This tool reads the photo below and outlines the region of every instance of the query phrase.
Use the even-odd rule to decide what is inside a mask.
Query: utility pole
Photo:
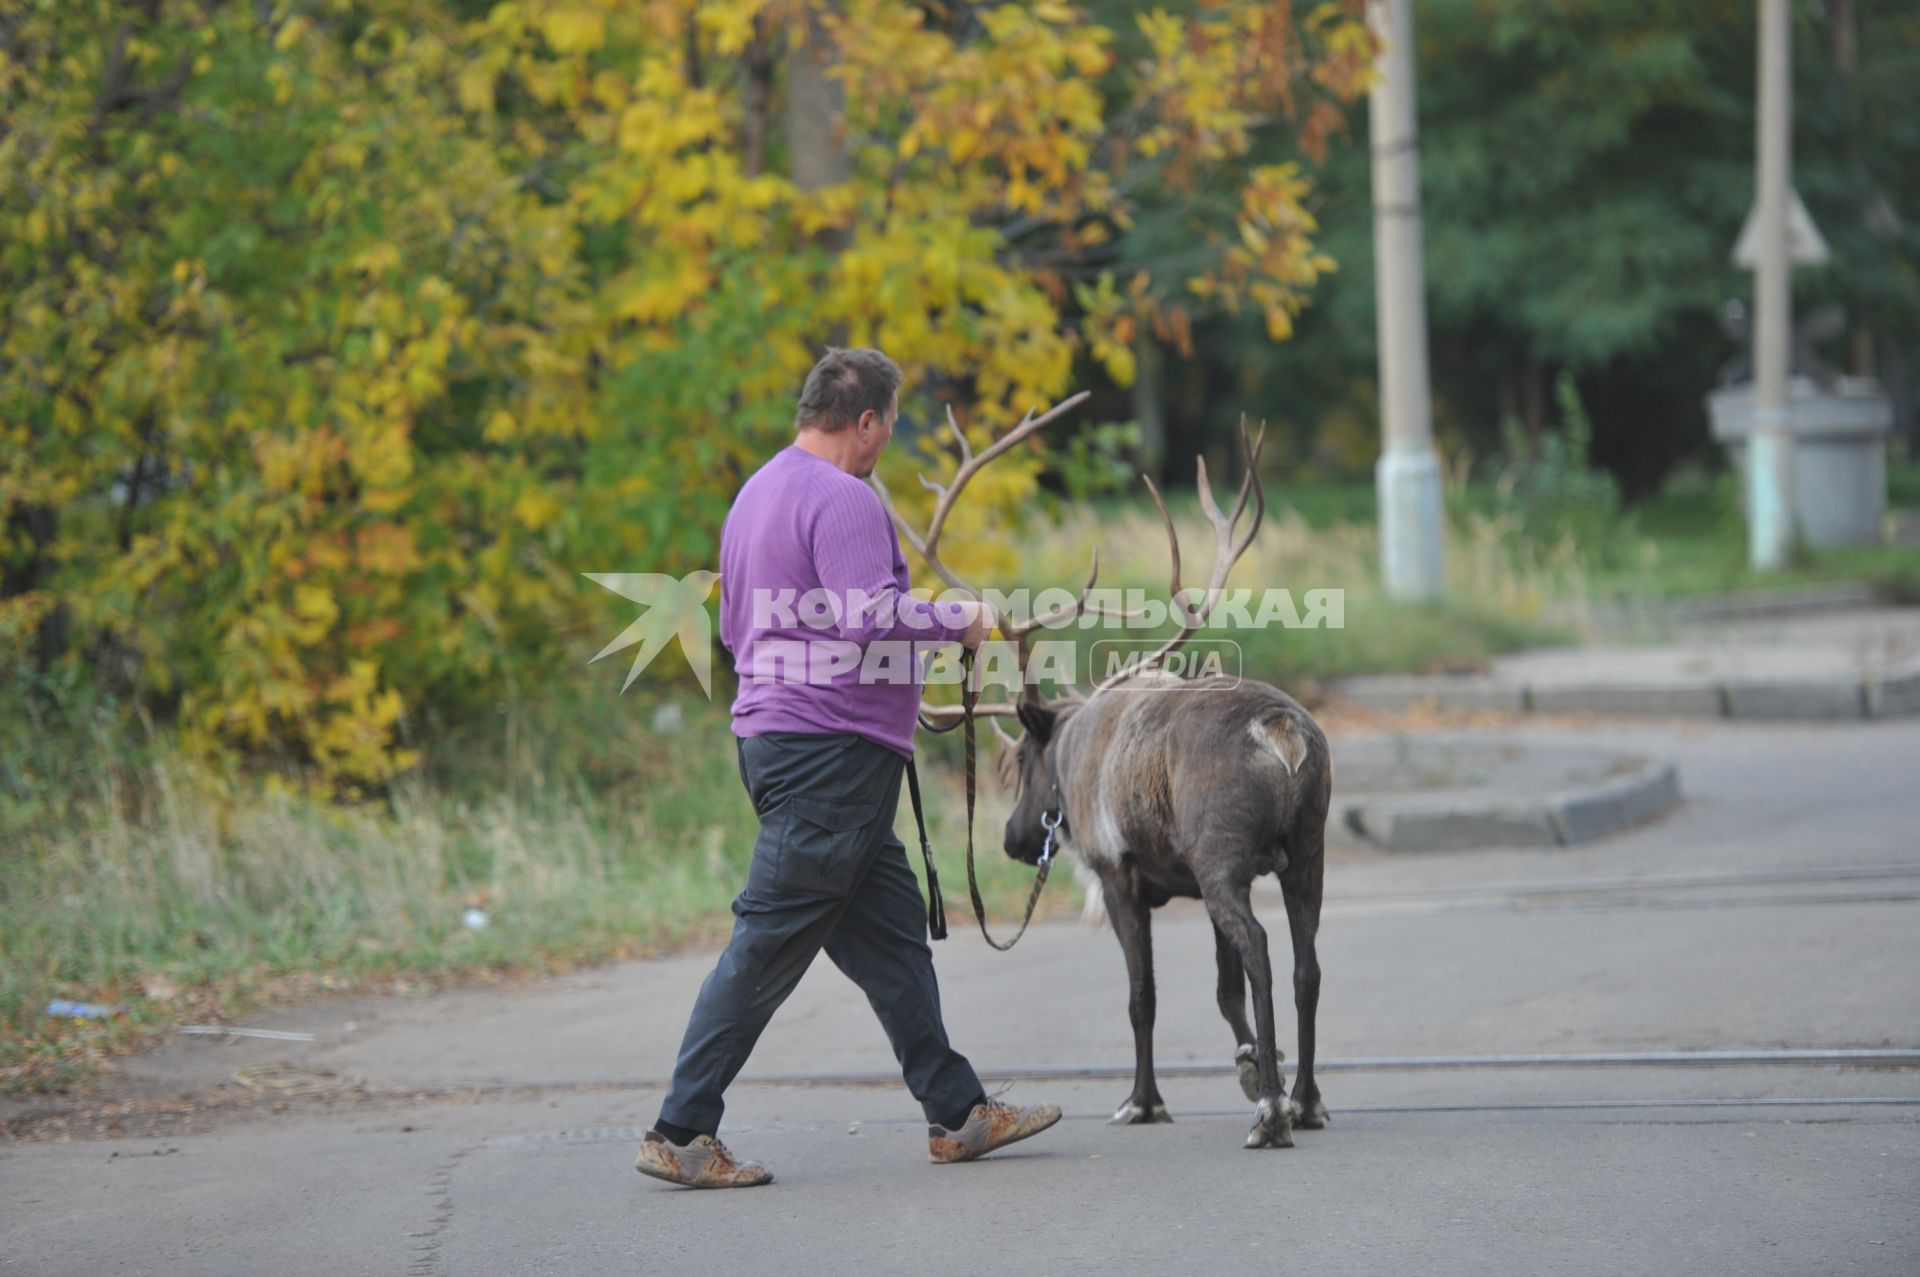
[[[1411,0],[1368,0],[1368,22],[1383,46],[1368,104],[1371,131],[1380,405],[1384,446],[1376,470],[1382,574],[1388,596],[1398,600],[1437,600],[1443,595],[1442,492],[1432,434],[1414,77],[1415,65]]]
[[[1788,395],[1791,313],[1791,265],[1788,252],[1788,201],[1791,184],[1791,32],[1788,0],[1759,0],[1757,167],[1757,254],[1754,337],[1754,419],[1747,452],[1747,495],[1750,565],[1758,571],[1784,568],[1793,537],[1793,441],[1789,432]]]

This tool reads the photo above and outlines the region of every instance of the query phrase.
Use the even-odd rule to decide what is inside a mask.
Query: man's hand
[[[965,600],[960,603],[969,628],[959,641],[969,650],[977,650],[984,641],[991,636],[998,623],[997,614],[990,604],[977,600]]]

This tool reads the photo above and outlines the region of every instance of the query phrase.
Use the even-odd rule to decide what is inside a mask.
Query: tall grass
[[[1253,590],[1287,589],[1301,608],[1307,590],[1339,590],[1345,601],[1341,628],[1209,628],[1204,637],[1234,640],[1242,647],[1246,675],[1296,685],[1349,673],[1438,671],[1476,668],[1498,651],[1571,637],[1585,621],[1586,579],[1581,557],[1570,541],[1543,548],[1521,536],[1512,516],[1461,509],[1450,519],[1445,551],[1446,601],[1436,604],[1402,604],[1387,598],[1377,576],[1378,534],[1372,525],[1339,523],[1316,528],[1292,508],[1280,504],[1228,578],[1228,588]],[[1170,563],[1166,533],[1156,510],[1130,505],[1072,511],[1031,557],[1031,589],[1084,581],[1089,548],[1100,546],[1102,586],[1141,590],[1146,598],[1167,598]],[[1213,535],[1192,498],[1170,503],[1182,553],[1182,582],[1187,587],[1204,586],[1213,560]],[[1103,628],[1053,634],[1086,643],[1123,634]],[[1157,631],[1124,632],[1126,638],[1172,633],[1170,624]]]
[[[724,708],[688,698],[653,725],[660,703],[614,696],[615,673],[595,698],[560,695],[488,730],[449,729],[426,768],[379,801],[350,806],[312,800],[278,777],[228,771],[186,758],[166,733],[92,718],[83,732],[54,731],[10,759],[10,772],[42,776],[43,801],[0,820],[0,1090],[60,1086],[100,1057],[187,1012],[218,1016],[287,989],[348,988],[474,972],[542,968],[640,953],[722,935],[752,852],[756,822],[741,787]],[[926,780],[950,908],[965,910],[961,790],[937,760]],[[1005,811],[991,792],[983,800],[983,885],[994,910],[1005,913],[1022,900],[1031,875],[999,855],[997,823]],[[127,1006],[106,1023],[75,1023],[45,1015],[54,998]],[[485,913],[484,928],[464,925],[469,908]],[[43,791],[62,782],[71,787],[54,801]]]

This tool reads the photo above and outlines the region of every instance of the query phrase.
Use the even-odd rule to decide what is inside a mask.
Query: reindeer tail
[[[1256,719],[1249,724],[1249,734],[1257,745],[1285,766],[1290,775],[1297,774],[1302,763],[1306,760],[1310,747],[1309,738],[1292,713],[1280,713],[1268,717]]]

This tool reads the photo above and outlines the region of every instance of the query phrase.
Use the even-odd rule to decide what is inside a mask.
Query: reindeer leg
[[[1234,947],[1251,982],[1255,1023],[1255,1055],[1259,1076],[1259,1089],[1254,1124],[1244,1144],[1247,1148],[1292,1147],[1291,1125],[1276,1059],[1272,983],[1266,933],[1251,908],[1248,882],[1202,886],[1204,900],[1215,925]]]
[[[1259,1097],[1259,1075],[1253,1031],[1249,1026],[1246,1013],[1246,974],[1238,951],[1217,925],[1213,928],[1216,944],[1216,960],[1218,971],[1217,998],[1219,1008],[1234,1034],[1236,1067],[1240,1086],[1249,1101],[1257,1101]],[[1284,1052],[1276,1048],[1275,1063],[1284,1063]]]
[[[1317,958],[1316,939],[1321,906],[1324,864],[1321,854],[1304,857],[1281,876],[1294,953],[1294,983],[1299,1035],[1299,1060],[1293,1098],[1289,1106],[1294,1124],[1304,1129],[1321,1129],[1328,1118],[1313,1073],[1315,1056],[1315,1027],[1321,975]]]
[[[1118,885],[1103,875],[1103,888],[1107,912],[1125,956],[1129,980],[1129,1011],[1136,1044],[1136,1074],[1131,1096],[1115,1113],[1110,1123],[1117,1125],[1163,1123],[1171,1121],[1155,1082],[1152,1054],[1152,1035],[1156,1008],[1149,907],[1135,884]]]

